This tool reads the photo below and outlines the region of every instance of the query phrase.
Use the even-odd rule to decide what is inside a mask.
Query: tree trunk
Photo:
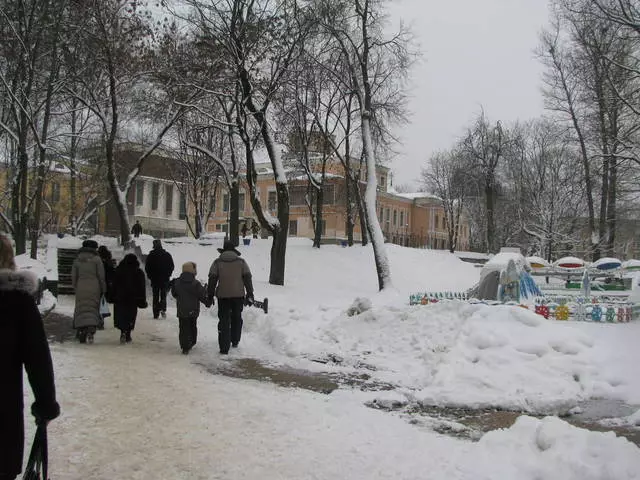
[[[486,228],[486,239],[487,249],[489,253],[498,253],[495,244],[495,219],[494,215],[495,209],[495,191],[493,187],[493,178],[488,178],[485,187],[486,209],[486,219],[487,223]]]
[[[609,185],[607,205],[606,226],[606,250],[609,257],[615,257],[615,241],[616,219],[617,174],[617,165],[615,155],[610,159],[609,168],[610,166],[609,181]]]
[[[365,211],[364,202],[363,197],[360,191],[360,186],[359,181],[354,179],[353,181],[354,191],[354,196],[357,201],[358,212],[361,230],[361,234],[362,240],[361,245],[364,246],[368,245],[369,241],[369,228]]]
[[[77,178],[76,165],[77,147],[78,141],[76,137],[77,127],[77,113],[75,107],[75,100],[71,114],[71,140],[69,156],[70,180],[69,214],[71,225],[71,233],[74,237],[77,233],[76,222],[76,204],[77,200],[76,179]]]
[[[348,171],[345,176],[345,185],[346,207],[346,229],[347,241],[349,246],[353,246],[354,242],[353,237],[354,230],[353,209],[353,194],[351,186],[351,175]]]
[[[322,186],[317,191],[316,197],[315,226],[313,248],[320,248],[321,244],[322,237],[323,203],[324,192]],[[323,180],[323,186],[324,184],[324,178]]]
[[[277,202],[278,200],[277,215],[279,222],[279,227],[274,229],[272,246],[271,251],[271,257],[269,283],[273,285],[284,285],[286,252],[288,231],[289,213],[289,197],[287,183],[276,182]]]
[[[372,141],[370,123],[370,115],[368,110],[362,111],[362,126],[363,148],[367,164],[367,172],[368,180],[365,195],[365,211],[367,224],[370,230],[379,288],[380,291],[391,286],[391,279],[389,262],[384,244],[384,238],[376,212],[377,187],[376,166]]]
[[[229,199],[229,238],[235,246],[239,246],[239,184],[236,178],[231,185]]]

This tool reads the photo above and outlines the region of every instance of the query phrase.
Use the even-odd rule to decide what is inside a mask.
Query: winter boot
[[[120,344],[124,344],[126,341],[126,335],[124,331],[121,331],[120,340]]]
[[[92,332],[88,332],[86,336],[86,340],[88,344],[93,344],[94,342],[94,333]]]
[[[125,336],[126,340],[126,343],[130,343],[132,342],[131,331],[127,331]]]

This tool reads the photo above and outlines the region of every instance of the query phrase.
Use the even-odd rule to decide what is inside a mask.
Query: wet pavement
[[[196,363],[212,374],[222,375],[234,378],[267,382],[288,388],[299,388],[324,394],[328,394],[340,388],[354,388],[364,391],[383,391],[396,389],[394,385],[376,382],[367,371],[356,374],[318,373],[279,365],[268,365],[251,358],[230,358],[226,361],[210,364]],[[441,407],[397,402],[390,404],[373,402],[366,403],[368,407],[396,413],[400,415],[410,423],[429,428],[440,433],[477,441],[486,432],[498,429],[511,427],[518,417],[524,414],[535,416],[527,413],[494,409],[480,410]],[[627,426],[610,426],[599,423],[604,419],[626,417],[638,410],[640,406],[632,406],[616,400],[593,399],[578,405],[577,413],[563,417],[568,423],[593,431],[612,431],[640,446],[640,428]],[[71,317],[59,314],[54,311],[47,315],[44,320],[46,332],[50,341],[59,342],[73,341],[75,337]],[[165,341],[159,337],[151,340]]]

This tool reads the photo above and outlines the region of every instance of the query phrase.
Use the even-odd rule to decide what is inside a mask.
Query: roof
[[[440,197],[434,195],[426,192],[415,192],[399,193],[394,191],[390,191],[391,194],[408,199],[412,200],[421,199],[431,199],[440,200]]]

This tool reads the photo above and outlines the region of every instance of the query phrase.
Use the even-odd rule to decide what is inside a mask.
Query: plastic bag
[[[111,315],[108,304],[104,295],[103,294],[100,301],[100,305],[99,309],[100,315],[103,319],[110,316]]]

